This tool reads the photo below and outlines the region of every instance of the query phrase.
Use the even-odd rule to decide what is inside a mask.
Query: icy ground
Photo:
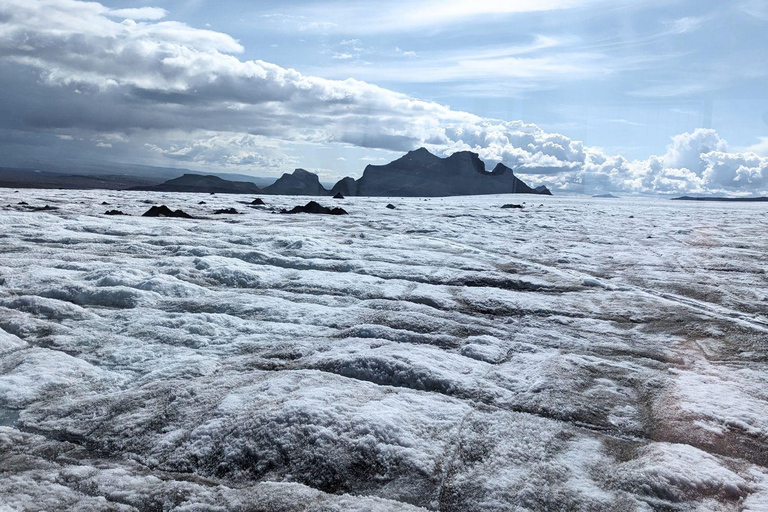
[[[436,199],[325,199],[322,204],[344,206],[350,216],[276,215],[268,207],[304,204],[308,198],[267,197],[267,208],[248,208],[245,196],[0,189],[0,509],[5,510],[296,510],[509,510],[768,510],[768,206],[762,204],[692,203],[650,200],[507,196]],[[140,218],[149,200],[205,218],[200,220]],[[244,215],[210,215],[215,208],[237,207]],[[135,216],[105,217],[103,211],[115,208]],[[58,210],[25,211],[19,201]],[[500,209],[501,204],[524,202],[524,210]]]

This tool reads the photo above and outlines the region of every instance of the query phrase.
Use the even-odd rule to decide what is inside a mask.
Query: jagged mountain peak
[[[319,179],[315,173],[306,170],[302,168],[297,168],[291,173],[293,176],[300,177],[312,177],[317,178]]]
[[[412,161],[429,162],[438,161],[442,159],[432,153],[427,149],[423,147],[418,148],[418,149],[410,151],[402,157],[395,161]]]

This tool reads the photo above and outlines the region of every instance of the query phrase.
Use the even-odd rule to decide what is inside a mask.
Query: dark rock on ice
[[[164,205],[159,206],[153,206],[146,212],[141,216],[148,217],[165,217],[188,218],[190,219],[194,217],[179,209],[174,211]]]
[[[523,205],[519,204],[505,204],[500,207],[503,209],[523,209],[524,207]]]
[[[297,206],[290,210],[284,210],[280,213],[289,214],[304,213],[338,215],[345,215],[349,214],[342,208],[331,208],[325,207],[314,201],[311,201],[303,206]]]
[[[228,208],[226,209],[218,209],[213,212],[215,214],[239,214],[239,212],[234,208]]]
[[[386,208],[391,209],[396,209],[396,207],[392,204],[391,203],[386,205]]]
[[[344,195],[341,194],[341,192],[337,192],[333,197],[333,199],[344,199]]]
[[[264,201],[261,198],[257,198],[255,199],[248,204],[252,205],[265,205]]]
[[[104,215],[117,216],[128,215],[123,212],[119,210],[116,210],[112,209],[114,210],[109,210],[104,213]]]

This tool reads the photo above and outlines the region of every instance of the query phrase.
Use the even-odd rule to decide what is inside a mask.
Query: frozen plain
[[[320,201],[348,209],[350,216],[276,215],[269,208],[302,205],[310,198],[266,197],[267,208],[248,208],[243,196],[94,191],[0,190],[0,491],[0,510],[409,510],[768,510],[768,206],[763,204],[693,203],[662,200],[510,196],[415,199],[352,198]],[[146,199],[205,218],[196,220],[135,217],[149,208]],[[242,216],[210,215],[215,208],[237,207]],[[19,201],[58,210],[25,212]],[[115,207],[134,217],[105,217],[102,212]],[[502,210],[501,204],[526,201],[524,210]]]

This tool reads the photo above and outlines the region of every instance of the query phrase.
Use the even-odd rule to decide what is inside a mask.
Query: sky
[[[490,167],[501,161],[532,185],[546,184],[555,192],[754,195],[768,193],[768,3],[763,0],[471,0],[313,1],[257,2],[242,0],[104,0],[100,3],[71,0],[0,0],[0,166],[22,166],[47,162],[105,161],[277,176],[298,166],[318,173],[324,182],[361,174],[366,164],[384,164],[421,145],[442,156],[465,150],[478,152]]]

